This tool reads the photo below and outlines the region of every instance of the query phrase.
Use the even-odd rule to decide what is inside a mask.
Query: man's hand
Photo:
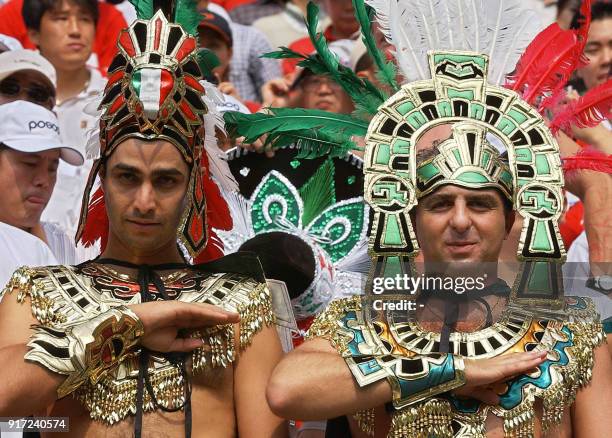
[[[185,303],[178,301],[146,302],[128,307],[139,317],[144,327],[144,334],[140,340],[140,344],[150,350],[160,352],[188,352],[203,346],[203,340],[194,338],[185,338],[179,335],[180,329],[196,329],[204,327],[237,323],[240,316],[236,313],[228,312],[218,307],[206,304],[194,303]]]
[[[529,372],[545,361],[547,352],[544,351],[540,352],[515,353],[488,359],[475,360],[473,359],[464,359],[466,384],[452,392],[456,395],[473,398],[477,399],[489,405],[494,405],[499,403],[499,397],[492,387],[496,384],[503,383],[517,375]]]

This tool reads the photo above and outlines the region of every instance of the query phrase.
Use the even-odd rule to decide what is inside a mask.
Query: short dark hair
[[[592,4],[591,9],[591,20],[592,22],[606,19],[612,17],[612,2],[608,1],[597,1]],[[573,28],[578,28],[580,25],[580,21],[582,17],[579,10],[579,5],[578,9],[575,14],[570,27]]]
[[[74,4],[90,12],[93,17],[95,23],[97,24],[99,16],[98,1],[96,0],[24,0],[22,10],[22,15],[27,29],[40,30],[40,25],[43,15],[48,11],[57,8],[64,1]]]

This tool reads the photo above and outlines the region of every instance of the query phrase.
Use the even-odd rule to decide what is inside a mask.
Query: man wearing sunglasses
[[[17,100],[25,100],[52,110],[55,105],[55,91],[56,73],[54,67],[44,58],[34,51],[22,49],[0,53],[0,105]]]

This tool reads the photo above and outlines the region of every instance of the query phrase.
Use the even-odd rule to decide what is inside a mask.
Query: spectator
[[[584,53],[589,59],[589,64],[576,72],[577,77],[583,82],[584,86],[578,91],[586,91],[604,83],[611,77],[612,69],[612,2],[598,2],[593,5],[592,10],[592,20]]]
[[[261,88],[266,82],[281,76],[280,66],[278,60],[261,58],[261,55],[273,50],[270,44],[262,33],[253,27],[233,23],[224,9],[207,1],[199,1],[200,10],[208,9],[221,16],[229,23],[233,38],[233,53],[230,63],[230,73],[229,80],[236,88],[238,94],[246,101],[261,102]]]
[[[90,66],[98,68],[104,76],[117,51],[115,42],[120,31],[127,26],[126,21],[121,14],[112,4],[100,2],[98,6],[99,13],[98,30],[93,47],[93,55],[88,62]],[[22,16],[22,12],[24,0],[9,0],[6,4],[0,7],[0,33],[8,35],[13,37],[20,41],[24,48],[32,49],[36,48],[32,41],[29,39],[25,23]],[[59,0],[45,0],[45,4],[55,5]],[[73,0],[78,4],[84,4],[88,0]]]
[[[209,49],[214,52],[219,60],[220,65],[214,68],[213,72],[218,82],[218,89],[223,93],[232,96],[238,100],[241,100],[240,96],[233,84],[229,81],[231,68],[230,63],[233,52],[233,42],[232,33],[228,22],[221,16],[211,11],[205,10],[202,14],[202,19],[198,28],[200,46]]]
[[[23,230],[39,238],[49,246],[56,259],[61,263],[78,263],[75,247],[70,238],[55,226],[41,222],[41,216],[50,198],[54,188],[60,159],[70,165],[76,166],[83,163],[83,157],[79,151],[63,144],[59,134],[60,130],[56,116],[50,111],[38,105],[23,101],[15,101],[0,105],[0,188],[0,222]]]
[[[17,100],[25,100],[52,110],[55,105],[55,93],[56,75],[54,67],[44,58],[34,51],[23,49],[0,53],[0,105]]]
[[[56,259],[47,245],[38,238],[20,229],[1,222],[0,223],[0,246],[3,250],[0,253],[0,292],[4,288],[6,284],[16,270],[22,266],[52,266],[58,264]]]
[[[232,9],[229,13],[232,20],[236,23],[247,25],[251,25],[260,18],[270,16],[279,13],[283,11],[283,6],[290,0],[255,0],[254,2],[238,6]]]
[[[305,23],[306,9],[309,0],[288,0],[283,10],[274,15],[264,17],[259,19],[253,23],[253,27],[257,28],[265,34],[271,44],[274,48],[288,46],[297,40],[304,38],[308,38],[308,31]],[[324,29],[329,25],[329,21],[324,19],[324,15],[320,16],[319,30]]]
[[[561,28],[566,29],[570,29],[572,21],[579,9],[581,4],[581,0],[559,0],[557,3],[557,22]]]
[[[331,42],[342,39],[349,39],[353,40],[359,38],[359,24],[354,15],[352,0],[323,0],[322,4],[331,22],[324,31],[324,35],[328,42]],[[289,48],[299,53],[308,54],[314,52],[314,47],[309,37],[305,37],[290,44]],[[283,60],[283,73],[290,73],[296,68],[297,61],[293,60]]]
[[[89,101],[104,89],[106,81],[98,70],[87,66],[86,62],[91,54],[92,46],[95,37],[98,12],[98,0],[80,0],[73,2],[62,0],[24,0],[24,19],[31,39],[38,46],[40,53],[52,63],[57,72],[57,98],[56,107],[63,143],[76,148],[84,155],[88,132],[97,122],[96,118],[85,113],[84,108]],[[75,167],[60,163],[58,173],[56,190],[44,214],[44,220],[57,224],[70,235],[75,234],[78,223],[83,193],[92,163],[89,159],[84,166]]]
[[[279,79],[271,81],[264,86],[263,91],[265,98],[264,107],[293,107],[324,110],[329,112],[347,114],[354,110],[354,105],[350,97],[339,85],[326,75],[318,75],[306,69],[300,69],[296,72],[295,79],[291,80],[291,75],[284,79]],[[351,57],[354,41],[350,40],[333,41],[329,46],[330,50],[338,57],[340,64],[350,68]]]
[[[230,11],[237,7],[248,4],[254,3],[255,0],[214,0],[214,4],[215,3],[224,8],[225,10]]]

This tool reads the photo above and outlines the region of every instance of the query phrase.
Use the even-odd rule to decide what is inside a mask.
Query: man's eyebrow
[[[152,173],[153,176],[184,176],[184,174],[177,169],[175,168],[163,168],[159,169],[155,169]]]
[[[441,201],[451,201],[455,199],[455,196],[450,194],[432,194],[432,195],[428,197],[425,199],[425,203],[429,203]]]
[[[466,196],[467,200],[470,201],[485,201],[495,203],[497,202],[497,198],[492,194],[488,194],[482,193],[484,194],[473,194]]]
[[[117,170],[122,171],[130,172],[132,173],[141,174],[141,171],[137,168],[133,166],[131,166],[127,164],[121,163],[119,163],[114,166],[110,169],[113,171]]]

